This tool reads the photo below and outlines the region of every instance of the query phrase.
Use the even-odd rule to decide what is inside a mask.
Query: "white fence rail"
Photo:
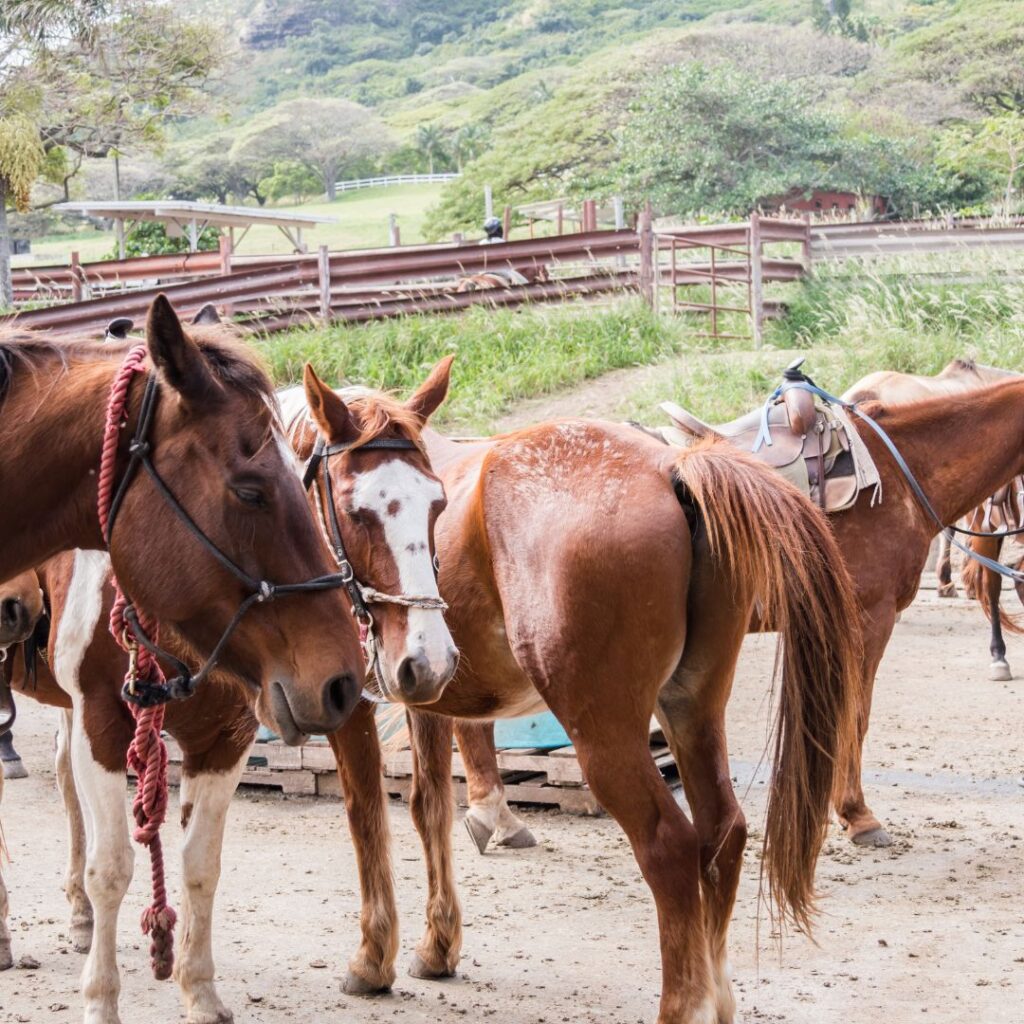
[[[340,192],[373,187],[382,187],[412,184],[424,184],[443,183],[455,180],[461,176],[459,173],[449,172],[445,173],[440,172],[432,174],[413,174],[385,176],[336,182],[336,190]]]

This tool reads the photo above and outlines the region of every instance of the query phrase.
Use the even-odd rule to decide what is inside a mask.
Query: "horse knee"
[[[131,881],[134,863],[134,854],[130,846],[126,846],[110,851],[86,864],[84,879],[86,893],[92,903],[119,903],[126,893]]]

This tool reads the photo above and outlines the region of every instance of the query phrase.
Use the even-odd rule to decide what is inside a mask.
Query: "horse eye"
[[[433,557],[432,562],[435,575],[439,574],[440,570],[440,565],[438,556],[435,554]]]
[[[254,508],[264,508],[266,505],[266,500],[264,494],[258,489],[251,487],[234,487],[233,491],[235,495],[244,505]]]

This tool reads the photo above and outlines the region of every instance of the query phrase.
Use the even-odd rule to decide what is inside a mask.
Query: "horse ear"
[[[207,403],[215,399],[220,392],[200,349],[186,334],[176,313],[165,295],[159,293],[151,305],[147,318],[146,337],[150,356],[154,364],[161,372],[164,381],[188,403],[196,404]]]
[[[213,325],[221,323],[221,318],[215,306],[211,303],[206,303],[193,317],[191,323],[194,325]]]
[[[455,356],[450,354],[437,363],[426,379],[406,403],[406,408],[412,412],[425,424],[445,399],[449,389],[451,367]]]
[[[303,381],[306,398],[310,413],[321,435],[331,444],[341,444],[353,442],[359,437],[360,431],[346,405],[342,399],[319,379],[311,365],[307,363],[304,368]]]

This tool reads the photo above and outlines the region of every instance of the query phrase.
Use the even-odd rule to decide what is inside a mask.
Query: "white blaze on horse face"
[[[354,510],[372,512],[382,525],[386,542],[398,571],[400,593],[409,596],[440,597],[434,572],[430,542],[431,506],[445,497],[441,483],[400,459],[388,459],[372,470],[356,475],[350,504]],[[403,657],[424,657],[437,677],[447,677],[458,654],[441,610],[409,607]],[[388,666],[392,674],[398,666]]]

